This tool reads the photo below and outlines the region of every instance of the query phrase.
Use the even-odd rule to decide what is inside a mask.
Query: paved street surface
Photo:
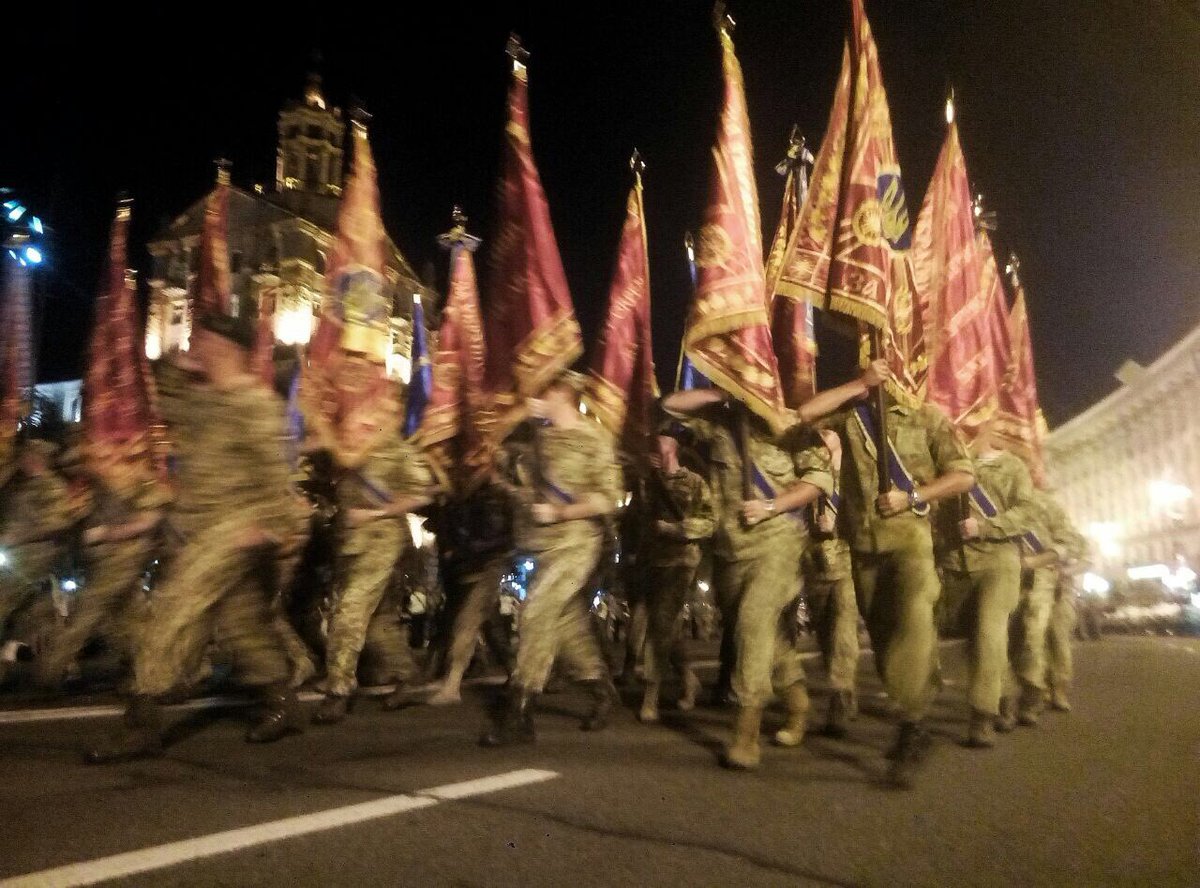
[[[98,768],[81,765],[79,751],[113,725],[112,717],[31,718],[29,710],[0,713],[0,886],[92,884],[113,877],[128,885],[442,885],[471,886],[710,885],[715,886],[848,885],[1198,885],[1200,879],[1200,641],[1116,637],[1077,647],[1078,688],[1072,715],[1047,714],[1040,729],[1020,729],[989,753],[959,746],[965,715],[957,650],[944,653],[951,681],[933,722],[940,742],[916,790],[899,793],[879,785],[890,731],[868,659],[862,662],[864,713],[844,743],[811,736],[800,750],[767,750],[760,773],[728,774],[714,764],[730,715],[710,708],[645,728],[626,709],[605,734],[582,734],[573,716],[585,708],[583,697],[567,693],[546,698],[537,746],[490,752],[476,747],[484,688],[475,688],[465,705],[449,709],[414,708],[388,715],[366,698],[342,727],[318,728],[269,748],[242,742],[244,709],[196,709],[176,714],[178,740],[162,760]]]

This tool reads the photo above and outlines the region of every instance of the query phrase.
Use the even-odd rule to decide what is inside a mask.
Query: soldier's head
[[[581,374],[571,371],[565,371],[549,382],[538,397],[529,399],[527,403],[530,414],[538,418],[547,419],[556,424],[563,420],[567,420],[571,414],[578,414],[580,395],[583,389],[585,380]]]
[[[977,456],[993,454],[1002,449],[1002,440],[997,433],[997,421],[994,413],[980,422],[976,427],[976,431],[971,443],[971,450]]]

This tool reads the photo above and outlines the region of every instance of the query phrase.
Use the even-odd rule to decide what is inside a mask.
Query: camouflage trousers
[[[1014,643],[1011,647],[1014,670],[1021,686],[1026,689],[1045,691],[1047,686],[1048,636],[1051,618],[1055,603],[1055,591],[1058,580],[1058,570],[1052,567],[1036,569],[1028,572],[1029,577],[1022,589],[1021,600],[1014,627]]]
[[[360,657],[365,650],[373,668],[373,674],[381,683],[410,681],[416,670],[411,648],[400,623],[398,607],[387,596],[393,574],[404,547],[407,528],[397,520],[376,521],[348,532],[339,561],[339,591],[330,621],[326,655],[326,693],[337,696],[347,696],[355,691]]]
[[[1008,671],[1009,621],[1020,600],[1021,570],[1019,553],[1014,545],[999,549],[991,555],[986,566],[967,572],[946,570],[943,578],[944,594],[951,604],[954,625],[967,642],[969,684],[968,699],[973,711],[998,716],[1000,700]]]
[[[1074,593],[1072,589],[1060,584],[1051,613],[1047,645],[1047,669],[1050,688],[1067,689],[1073,680],[1073,662],[1072,643],[1077,617]]]
[[[135,640],[144,625],[149,603],[141,587],[142,577],[154,547],[154,542],[146,538],[103,546],[86,563],[86,581],[74,611],[70,613],[63,628],[55,637],[49,650],[40,658],[39,673],[41,680],[48,683],[61,681],[90,639],[100,636],[121,655],[132,656],[135,648]]]
[[[877,670],[892,701],[898,706],[903,719],[915,721],[925,717],[936,696],[937,633],[934,612],[940,593],[940,581],[935,565],[929,523],[912,521],[894,547],[881,551],[852,551],[854,581],[860,612],[865,620],[873,648]]]
[[[805,579],[805,598],[831,688],[837,691],[855,692],[858,660],[860,651],[858,632],[859,617],[853,579],[848,570],[843,576],[836,578],[809,577]]]
[[[511,556],[506,553],[491,559],[479,572],[470,575],[466,580],[467,592],[454,619],[449,650],[449,671],[460,676],[467,669],[474,654],[481,629],[498,607],[500,598],[500,581],[511,568],[512,562]]]
[[[283,682],[288,676],[288,665],[282,640],[271,618],[275,548],[239,549],[233,545],[239,526],[219,523],[195,534],[176,554],[161,585],[154,590],[143,627],[135,646],[133,683],[135,695],[159,696],[169,692],[196,676],[209,641],[215,640],[232,658],[235,673],[242,684],[255,687]]]
[[[537,554],[536,565],[521,612],[519,638],[514,679],[517,686],[531,693],[541,693],[556,659],[562,659],[573,679],[582,680],[600,679],[608,673],[592,624],[585,587],[596,566],[602,550],[603,540],[599,535],[561,542]]]
[[[644,677],[648,683],[661,683],[673,668],[681,679],[689,667],[686,647],[682,641],[680,619],[699,566],[700,554],[697,548],[694,557],[671,564],[659,565],[651,563],[646,565],[645,572],[648,623],[644,648],[645,652]]]
[[[293,679],[299,676],[311,676],[316,670],[309,647],[301,638],[288,616],[285,597],[291,588],[302,556],[301,546],[297,546],[292,554],[280,558],[276,566],[278,579],[277,594],[272,598],[271,613],[272,622],[283,643]]]
[[[803,552],[803,542],[775,541],[749,558],[729,561],[714,559],[714,582],[726,632],[733,632],[735,653],[732,686],[741,705],[747,707],[764,707],[775,694],[804,681],[803,665],[796,644],[795,603],[802,587],[800,563]]]

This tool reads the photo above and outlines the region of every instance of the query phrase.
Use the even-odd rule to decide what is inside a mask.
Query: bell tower
[[[342,185],[343,148],[345,127],[341,108],[327,106],[321,87],[321,77],[315,73],[309,74],[302,102],[290,101],[279,114],[275,191],[286,200],[290,194],[315,195],[340,199]]]

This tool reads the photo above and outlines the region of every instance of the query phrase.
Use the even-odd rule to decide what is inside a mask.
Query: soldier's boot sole
[[[720,763],[727,769],[742,771],[756,770],[761,764],[761,750],[759,738],[763,711],[761,707],[739,707],[735,720],[733,740],[723,753]]]
[[[803,741],[807,727],[807,716],[809,708],[809,700],[805,686],[801,683],[796,683],[787,689],[785,693],[785,700],[788,716],[784,727],[776,732],[773,738],[775,745],[787,748],[793,748],[799,746]]]

